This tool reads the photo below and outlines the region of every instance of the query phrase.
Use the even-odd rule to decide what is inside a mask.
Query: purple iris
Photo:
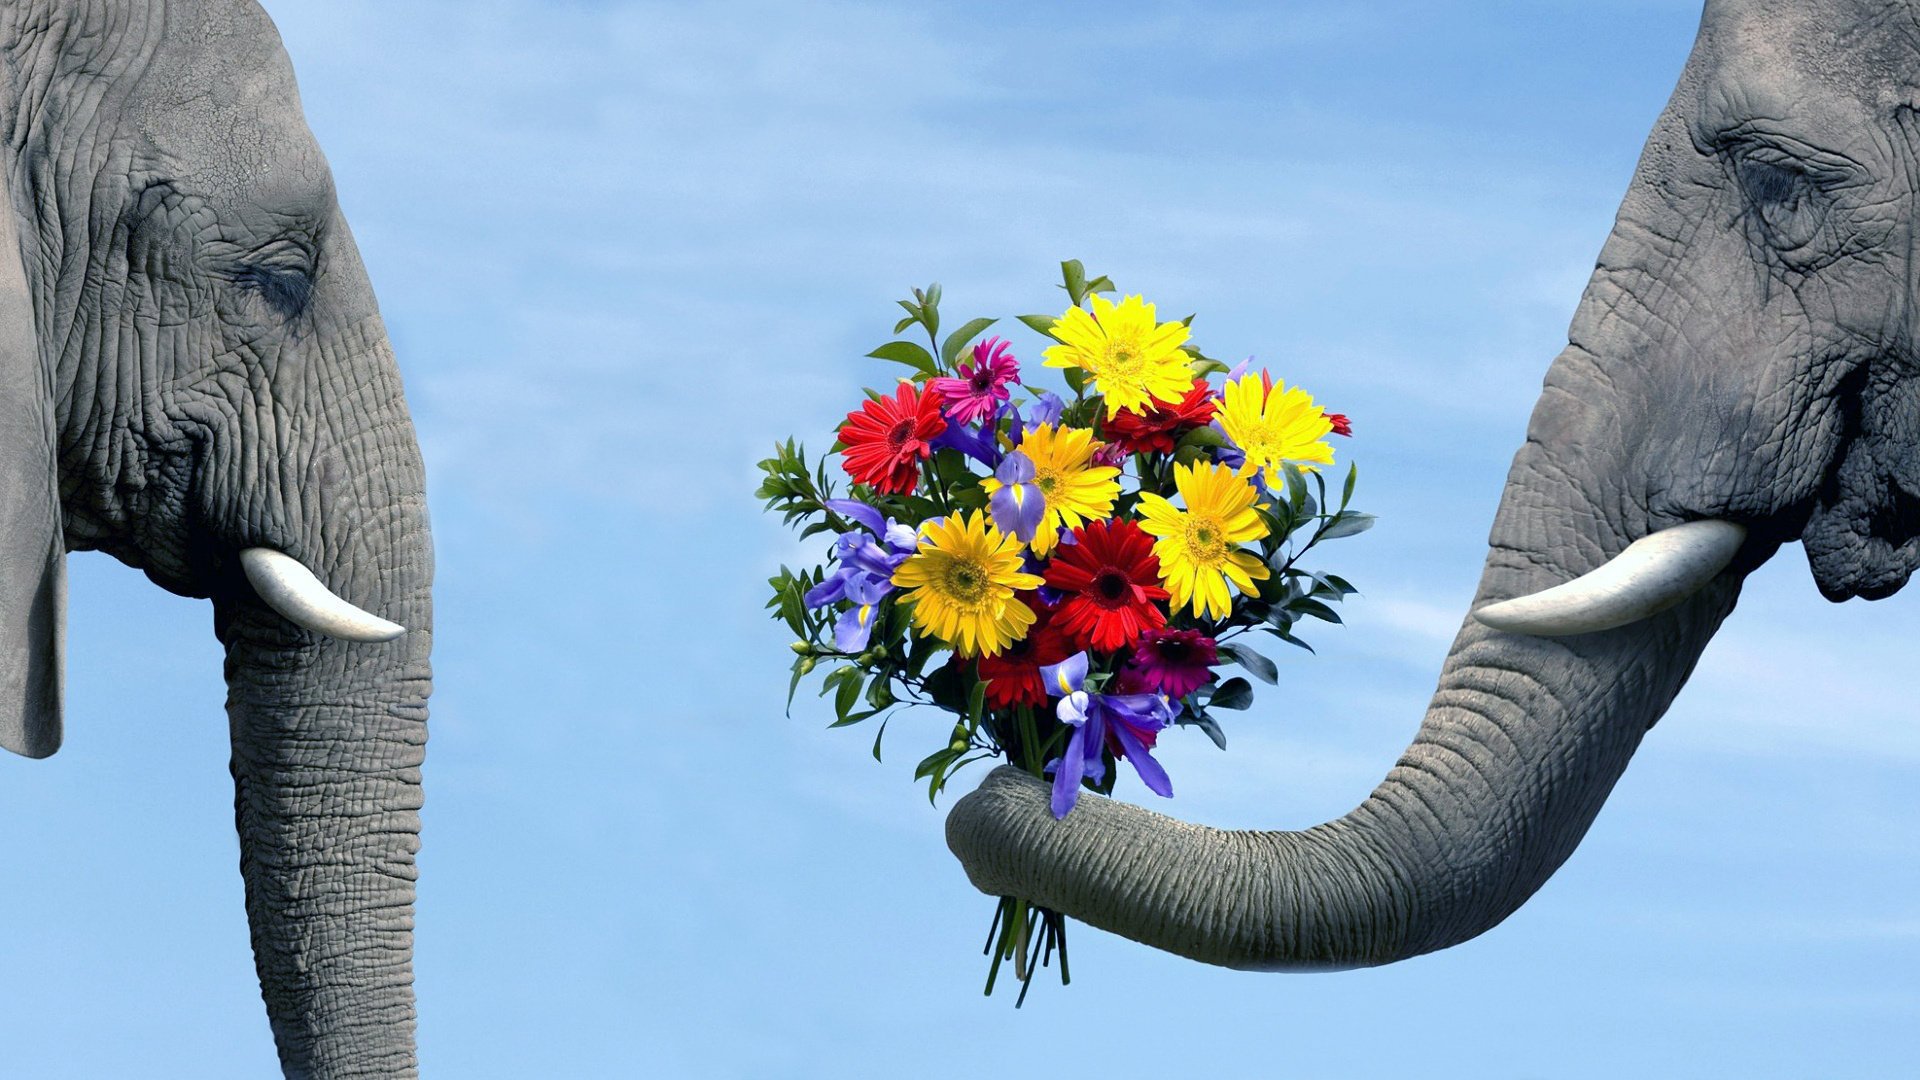
[[[956,449],[989,468],[995,468],[1001,463],[1001,453],[995,435],[998,419],[990,418],[979,428],[959,422],[949,422],[944,430],[931,441],[930,445],[935,449]]]
[[[1002,533],[1014,533],[1024,544],[1032,541],[1045,513],[1045,498],[1036,480],[1036,469],[1030,458],[1018,449],[1005,456],[995,474],[1000,486],[991,497],[990,506],[995,525]]]
[[[868,644],[880,600],[893,591],[892,574],[916,548],[917,538],[912,528],[884,519],[876,509],[854,500],[825,500],[825,507],[865,527],[865,531],[855,530],[840,534],[834,545],[839,562],[833,573],[806,594],[803,601],[810,610],[845,599],[853,604],[835,623],[835,647],[844,653],[862,652]]]
[[[1012,416],[1013,422],[1009,435],[1010,442],[1015,446],[1020,446],[1026,434],[1042,424],[1058,425],[1065,407],[1063,399],[1051,392],[1044,391],[1039,394],[1031,417],[1024,416],[1018,406],[1010,402],[1001,408],[1001,416]]]
[[[1062,757],[1049,762],[1046,767],[1055,774],[1050,809],[1057,820],[1063,818],[1075,804],[1082,779],[1100,782],[1106,774],[1101,749],[1106,746],[1130,762],[1149,789],[1166,798],[1174,794],[1165,771],[1150,753],[1158,734],[1177,716],[1178,705],[1160,694],[1106,695],[1083,690],[1088,667],[1087,653],[1081,651],[1057,664],[1040,667],[1040,674],[1050,696],[1061,698],[1055,711],[1060,720],[1074,729]]]

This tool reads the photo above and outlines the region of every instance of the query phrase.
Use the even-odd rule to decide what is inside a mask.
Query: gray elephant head
[[[411,929],[431,634],[431,559],[421,462],[378,309],[320,152],[303,120],[291,68],[270,21],[250,0],[30,0],[0,5],[0,629],[0,747],[39,758],[59,747],[65,552],[106,550],[174,593],[213,600],[214,630],[224,645],[241,861],[258,972],[284,1069],[292,1076],[414,1075]]]
[[[1475,608],[1535,595],[1603,568],[1613,587],[1503,607],[1563,610],[1464,621],[1416,739],[1374,792],[1346,817],[1300,832],[1225,832],[1087,796],[1062,823],[1049,817],[1044,784],[1004,768],[954,807],[948,841],[983,892],[1022,897],[1142,942],[1210,963],[1253,970],[1378,965],[1453,945],[1488,930],[1525,902],[1574,850],[1650,726],[1664,713],[1752,571],[1786,542],[1802,541],[1819,591],[1832,600],[1887,597],[1920,563],[1920,23],[1911,6],[1870,0],[1709,0],[1695,48],[1651,137],[1514,461],[1493,527]],[[1700,575],[1641,553],[1677,536],[1680,560],[1695,559],[1697,537],[1720,549]],[[1604,609],[1619,589],[1652,593],[1625,626]]]

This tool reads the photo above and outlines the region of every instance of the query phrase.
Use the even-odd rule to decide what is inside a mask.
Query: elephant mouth
[[[1817,498],[1801,537],[1817,588],[1826,599],[1837,602],[1857,596],[1869,600],[1886,598],[1902,588],[1920,563],[1920,498],[1872,467],[1871,452],[1852,449]]]

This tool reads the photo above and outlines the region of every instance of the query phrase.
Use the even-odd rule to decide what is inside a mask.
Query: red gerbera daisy
[[[1151,408],[1143,413],[1130,409],[1120,409],[1105,420],[1101,435],[1132,453],[1174,452],[1178,437],[1188,431],[1206,425],[1213,419],[1216,403],[1205,380],[1195,380],[1191,388],[1178,404],[1170,405],[1155,400]]]
[[[1058,548],[1044,576],[1048,586],[1066,593],[1056,612],[1055,625],[1079,648],[1110,652],[1130,644],[1145,630],[1165,626],[1167,614],[1153,602],[1168,599],[1168,593],[1159,583],[1159,562],[1153,551],[1154,540],[1130,521],[1095,521],[1074,530],[1075,543]]]
[[[1054,608],[1041,604],[1034,594],[1021,594],[1020,598],[1035,614],[1036,620],[1025,636],[997,654],[980,657],[977,662],[977,676],[986,682],[985,701],[988,708],[1001,709],[1022,705],[1041,707],[1048,702],[1047,687],[1039,672],[1042,666],[1060,663],[1074,653],[1075,649],[1052,623]]]
[[[913,383],[902,379],[896,397],[866,401],[859,410],[849,413],[837,436],[843,445],[843,467],[856,482],[864,483],[885,494],[906,494],[914,488],[920,462],[931,455],[930,440],[942,433],[947,425],[940,413],[940,394],[920,391]]]

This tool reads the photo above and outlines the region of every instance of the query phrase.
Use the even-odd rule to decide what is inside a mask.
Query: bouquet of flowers
[[[1272,685],[1278,667],[1250,644],[1256,632],[1311,651],[1293,632],[1301,618],[1341,621],[1331,606],[1355,590],[1343,578],[1297,565],[1317,544],[1365,531],[1373,517],[1348,509],[1357,473],[1350,464],[1335,507],[1324,478],[1334,459],[1328,435],[1350,435],[1348,420],[1267,373],[1210,359],[1188,341],[1192,317],[1163,323],[1139,295],[1111,301],[1114,285],[1071,260],[1061,265],[1070,305],[1062,315],[1018,317],[1046,340],[1041,366],[1060,371],[1068,397],[1033,385],[1005,339],[978,339],[996,320],[975,318],[940,338],[939,285],[915,291],[893,333],[919,327],[928,343],[893,339],[868,354],[911,369],[887,394],[875,391],[841,423],[832,450],[852,485],[839,497],[825,457],[814,466],[791,438],[764,462],[759,496],[805,537],[835,534],[827,564],[774,576],[769,607],[797,636],[788,705],[803,678],[827,665],[820,693],[833,695],[836,728],[879,718],[872,750],[877,761],[891,709],[924,704],[953,714],[950,736],[915,768],[932,800],[962,766],[996,756],[1052,783],[1051,812],[1064,819],[1083,788],[1109,794],[1124,760],[1150,792],[1171,798],[1172,781],[1151,752],[1169,727],[1195,727],[1224,750],[1220,711],[1247,709],[1253,695],[1249,679],[1218,670],[1229,663]],[[1012,960],[1023,990],[1056,950],[1067,982],[1064,917],[1010,897],[1001,899],[989,935],[989,995],[1002,962]]]

